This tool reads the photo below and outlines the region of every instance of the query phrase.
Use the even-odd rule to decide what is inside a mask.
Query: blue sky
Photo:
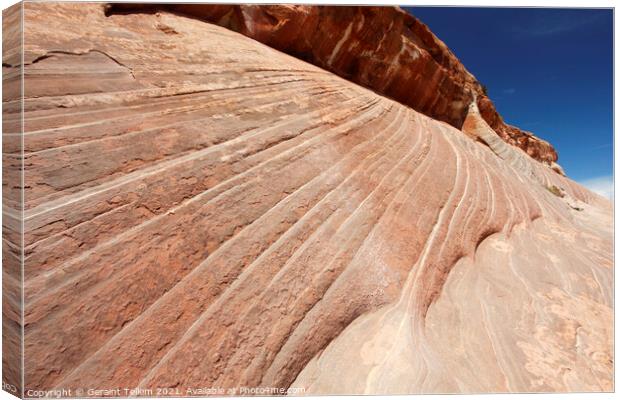
[[[426,24],[457,56],[463,63],[488,89],[489,95],[506,122],[532,132],[551,143],[558,151],[560,163],[572,179],[589,184],[593,179],[610,181],[613,171],[613,15],[610,9],[494,8],[430,7],[406,7],[406,9]]]

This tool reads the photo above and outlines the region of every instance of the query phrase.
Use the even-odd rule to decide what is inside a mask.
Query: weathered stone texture
[[[307,393],[432,393],[436,392],[612,390],[612,228],[610,203],[524,154],[522,150],[500,140],[475,107],[466,106],[464,132],[335,75],[220,26],[166,12],[105,15],[101,4],[67,3],[25,3],[25,161],[25,388],[176,388],[185,396],[187,388],[257,386],[307,388]],[[4,107],[8,119],[17,119],[18,105],[8,100]],[[563,198],[547,190],[554,185],[562,190]],[[5,70],[17,70],[19,61],[11,61]]]
[[[3,10],[2,43],[3,79],[2,158],[2,280],[2,371],[3,389],[15,395],[22,395],[22,319],[23,315],[22,300],[22,264],[23,258],[22,247],[22,216],[23,194],[22,173],[23,169],[21,113],[8,113],[9,104],[20,104],[22,97],[22,76],[20,68],[8,68],[4,66],[13,63],[20,63],[22,51],[22,5],[18,4]]]
[[[107,13],[168,10],[212,22],[236,31],[277,49],[296,56],[412,107],[416,110],[458,128],[462,126],[469,105],[476,96],[483,119],[507,142],[521,148],[530,156],[549,165],[558,161],[558,156],[552,145],[530,133],[505,123],[484,91],[483,87],[446,46],[419,20],[397,7],[269,5],[239,5],[179,4],[155,5],[132,4],[110,4]]]

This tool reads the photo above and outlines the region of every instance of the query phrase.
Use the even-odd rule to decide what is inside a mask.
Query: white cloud
[[[511,26],[511,30],[521,36],[526,36],[533,37],[553,35],[573,31],[582,30],[589,25],[599,22],[604,15],[600,13],[593,15],[582,16],[581,18],[577,18],[573,15],[563,13],[559,15],[538,15],[537,18],[531,18],[528,24],[523,26]]]
[[[584,186],[594,192],[612,200],[614,199],[614,185],[613,176],[602,176],[589,179],[579,182]]]

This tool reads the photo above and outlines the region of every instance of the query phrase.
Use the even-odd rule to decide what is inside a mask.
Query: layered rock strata
[[[21,113],[9,112],[10,104],[18,103],[22,100],[21,68],[6,68],[5,63],[20,64],[22,49],[22,36],[21,5],[16,5],[3,10],[2,42],[3,76],[2,98],[3,102],[2,171],[2,372],[3,389],[14,395],[22,394],[22,364],[23,356],[22,339],[23,335],[22,278],[23,251],[22,232],[22,208],[23,204],[22,177],[23,168],[21,154],[22,146],[21,135],[7,132],[21,132]]]
[[[189,395],[195,388],[298,387],[310,393],[406,393],[612,390],[612,227],[610,203],[497,139],[475,107],[467,108],[464,132],[330,73],[219,26],[165,12],[105,16],[101,4],[67,3],[24,3],[24,97],[4,97],[4,133],[24,145],[5,140],[4,163],[25,164],[23,195],[25,389],[141,389],[144,395]],[[4,54],[4,85],[19,85],[21,58]]]
[[[268,5],[164,4],[160,5],[112,3],[107,8],[108,15],[114,13],[171,11],[221,25],[287,53],[303,59],[409,106],[420,112],[460,129],[466,116],[469,104],[476,98],[482,116],[503,140],[522,149],[530,156],[553,167],[559,158],[555,149],[547,142],[526,131],[505,123],[486,94],[486,90],[445,45],[421,21],[397,7]]]

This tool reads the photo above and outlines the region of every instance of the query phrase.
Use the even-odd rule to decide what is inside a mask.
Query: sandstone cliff
[[[104,15],[102,5],[79,3],[24,3],[24,98],[9,91],[3,100],[5,138],[4,155],[5,166],[24,165],[25,388],[38,389],[172,388],[171,395],[186,395],[189,388],[302,387],[309,393],[412,393],[612,390],[613,276],[611,204],[502,141],[480,112],[480,101],[464,108],[461,130],[221,26],[165,12]],[[19,87],[21,52],[3,53],[4,87]],[[4,205],[5,225],[20,222],[19,202]],[[429,85],[451,85],[438,75]]]
[[[563,173],[556,163],[558,155],[550,144],[530,133],[505,123],[486,94],[482,86],[445,45],[419,20],[397,7],[362,7],[275,5],[213,5],[171,4],[167,5],[111,4],[107,13],[150,11],[163,9],[191,16],[229,28],[284,52],[294,55],[409,106],[420,112],[460,129],[466,116],[469,104],[476,98],[483,118],[506,142],[521,148],[532,157],[551,166],[558,172]]]

